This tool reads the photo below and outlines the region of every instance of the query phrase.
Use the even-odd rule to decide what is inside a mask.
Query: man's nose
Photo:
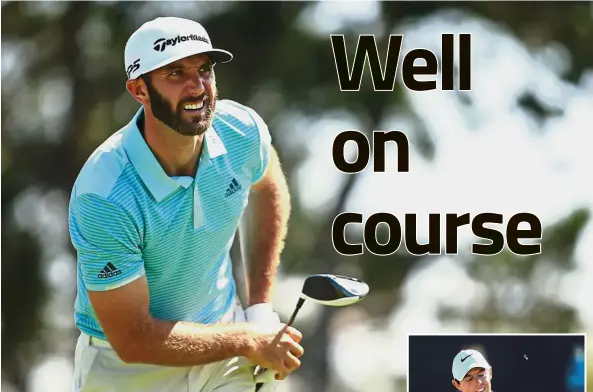
[[[201,77],[198,73],[193,73],[189,78],[188,86],[192,92],[202,93],[204,89],[204,83]]]

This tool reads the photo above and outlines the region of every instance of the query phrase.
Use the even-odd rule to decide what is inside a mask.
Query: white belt
[[[88,342],[89,346],[99,347],[106,348],[112,348],[111,344],[107,341],[96,337],[90,336],[88,336]]]

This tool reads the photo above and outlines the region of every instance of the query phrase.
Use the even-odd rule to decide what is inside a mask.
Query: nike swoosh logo
[[[464,358],[461,359],[461,362],[463,362],[468,358],[474,354],[470,354]]]

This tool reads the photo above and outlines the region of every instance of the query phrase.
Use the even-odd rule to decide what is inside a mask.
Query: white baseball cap
[[[141,75],[186,57],[203,53],[208,54],[214,63],[226,63],[232,60],[233,56],[230,52],[220,49],[213,48],[209,35],[201,24],[192,20],[176,17],[159,17],[145,23],[130,36],[126,44],[124,53],[126,73],[129,79],[134,79]]]
[[[490,369],[491,367],[484,357],[479,351],[471,349],[467,349],[459,352],[455,357],[453,361],[452,370],[453,376],[455,380],[460,381],[465,377],[468,371],[474,368],[479,368]]]

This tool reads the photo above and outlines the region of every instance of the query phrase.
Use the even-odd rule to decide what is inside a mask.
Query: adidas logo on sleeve
[[[119,275],[121,274],[121,270],[120,270],[114,266],[111,262],[108,262],[105,266],[97,276],[98,278],[102,278],[103,279],[108,278]]]

